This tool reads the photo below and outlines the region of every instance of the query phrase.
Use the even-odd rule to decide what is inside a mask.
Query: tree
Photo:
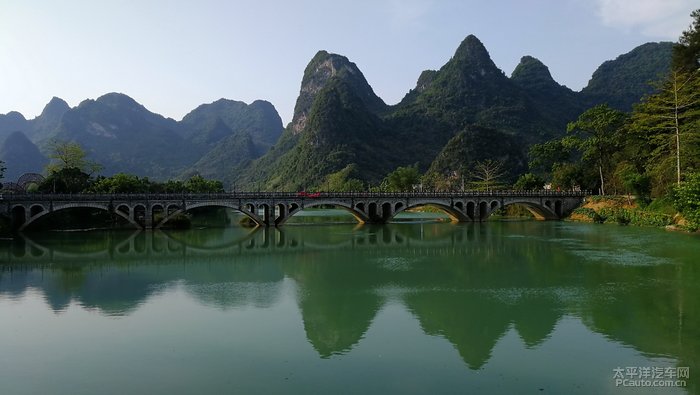
[[[223,184],[219,181],[205,179],[199,175],[195,175],[189,179],[183,184],[187,192],[194,193],[217,193],[224,192]]]
[[[533,190],[542,189],[544,185],[544,180],[538,176],[532,173],[528,173],[521,175],[514,185],[514,190]]]
[[[325,188],[327,191],[342,192],[359,191],[364,189],[364,184],[361,180],[352,177],[357,171],[355,163],[349,165],[337,172],[327,175],[321,188]]]
[[[674,46],[672,66],[674,70],[680,70],[691,71],[700,67],[700,8],[690,13],[693,20],[689,28],[681,34],[678,43]]]
[[[420,175],[417,164],[413,165],[414,166],[399,167],[395,170],[387,175],[385,179],[387,190],[395,192],[410,190],[414,187],[413,186],[420,183]]]
[[[95,162],[86,159],[86,154],[82,147],[77,142],[69,142],[54,140],[49,145],[50,152],[49,157],[53,161],[46,166],[49,174],[57,172],[63,169],[75,168],[90,175],[101,170],[102,166]]]
[[[681,182],[683,169],[698,164],[697,156],[700,151],[700,133],[697,129],[700,125],[700,72],[696,70],[690,73],[673,70],[667,79],[662,82],[657,93],[648,97],[636,107],[632,116],[631,131],[638,134],[643,142],[649,147],[649,151],[647,160],[648,170],[657,175],[658,181],[662,183],[668,168],[673,167],[675,171],[675,182],[678,186]]]
[[[630,162],[623,162],[617,165],[615,172],[615,176],[621,183],[628,196],[628,201],[631,205],[630,193],[634,194],[641,199],[641,201],[648,201],[649,196],[651,189],[651,180],[649,176],[639,171]]]
[[[692,230],[697,230],[700,226],[700,172],[697,172],[689,174],[685,181],[673,188],[671,196],[674,203],[674,207],[682,213],[688,222]]]
[[[585,173],[581,165],[577,163],[556,163],[552,169],[552,186],[556,188],[571,189],[577,186],[587,186]]]
[[[609,172],[612,164],[611,156],[620,149],[620,134],[627,115],[604,104],[593,107],[581,114],[577,121],[567,124],[567,132],[572,133],[564,139],[564,144],[570,144],[580,150],[584,161],[592,161],[598,169],[601,195],[605,195],[605,178],[604,174]]]
[[[4,161],[0,161],[0,179],[1,181],[4,177],[4,173],[6,170],[5,162]],[[1,184],[0,186],[1,188]]]
[[[67,168],[62,168],[56,171],[50,173],[48,177],[38,186],[38,190],[43,193],[80,193],[85,191],[90,187],[91,181],[90,175],[75,167],[71,167]]]
[[[537,174],[545,175],[551,173],[553,167],[555,163],[561,163],[569,161],[570,157],[570,150],[566,147],[564,145],[560,139],[555,139],[539,144],[531,145],[528,151],[528,157],[529,161],[528,166],[531,171]]]
[[[490,159],[482,161],[477,161],[474,165],[474,167],[471,172],[472,179],[478,180],[471,183],[478,189],[483,189],[489,191],[498,186],[500,186],[502,177],[508,172],[503,168],[504,166],[503,162]]]
[[[142,179],[134,175],[121,173],[118,173],[111,177],[105,178],[106,177],[98,178],[89,190],[90,192],[111,194],[116,193],[145,193],[150,191],[150,183],[146,177]]]

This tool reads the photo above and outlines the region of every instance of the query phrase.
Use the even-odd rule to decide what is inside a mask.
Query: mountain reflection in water
[[[296,226],[251,230],[240,228],[207,229],[176,232],[141,232],[43,233],[0,245],[0,299],[21,299],[27,292],[38,292],[57,315],[74,305],[119,319],[135,312],[152,298],[180,286],[196,302],[224,311],[245,308],[268,309],[282,302],[285,281],[292,281],[307,340],[322,359],[347,354],[360,344],[379,312],[391,305],[400,305],[416,317],[424,334],[447,338],[470,369],[481,369],[491,357],[495,345],[511,330],[515,330],[527,348],[536,348],[549,338],[564,317],[577,317],[591,331],[649,355],[670,357],[693,372],[700,372],[700,274],[693,250],[698,238],[660,233],[651,230],[554,223],[517,222],[457,225],[433,223],[374,226]]]

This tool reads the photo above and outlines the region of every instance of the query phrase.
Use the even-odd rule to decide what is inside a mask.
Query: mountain
[[[378,180],[394,164],[387,160],[392,154],[387,140],[382,138],[383,124],[379,116],[388,106],[376,95],[356,65],[343,56],[320,51],[314,57],[305,70],[293,118],[277,144],[264,156],[251,165],[237,182],[244,185],[253,185],[262,180],[268,188],[291,190],[302,189],[321,184],[325,175],[341,170],[351,163],[356,163],[359,173],[369,180]]]
[[[343,56],[321,51],[312,58],[304,72],[293,118],[275,146],[263,156],[236,170],[231,180],[238,185],[284,190],[322,186],[326,176],[352,165],[356,173],[352,176],[369,183],[377,183],[390,171],[399,166],[418,164],[421,169],[436,173],[459,169],[463,173],[477,161],[489,158],[501,158],[510,180],[526,170],[526,153],[529,146],[564,134],[567,124],[588,108],[603,99],[603,93],[594,94],[596,82],[604,78],[621,78],[634,84],[625,74],[632,64],[643,64],[646,57],[657,60],[670,59],[670,52],[660,55],[654,51],[658,44],[643,46],[631,52],[633,61],[624,56],[612,63],[613,67],[603,66],[585,92],[576,92],[556,82],[545,65],[533,56],[524,56],[509,78],[495,65],[483,44],[471,34],[464,39],[450,60],[438,70],[427,70],[421,73],[416,84],[397,105],[387,106],[374,92],[357,66]],[[635,102],[646,92],[635,88],[625,91],[610,86],[605,97]],[[647,75],[663,73],[663,61],[644,68]]]
[[[567,120],[548,118],[525,90],[509,78],[493,63],[487,50],[475,36],[469,35],[459,46],[454,55],[440,70],[422,72],[415,89],[410,91],[387,118],[390,128],[399,134],[399,139],[417,142],[405,148],[407,155],[424,168],[429,166],[448,141],[468,125],[478,125],[503,132],[521,139],[523,145],[539,142],[558,134]]]
[[[567,123],[574,120],[588,108],[580,98],[579,93],[559,84],[553,79],[549,70],[541,61],[531,56],[523,56],[511,75],[510,79],[525,92],[549,123],[560,129],[564,129]]]
[[[30,125],[27,131],[28,137],[35,143],[49,139],[54,136],[54,134],[64,114],[68,112],[70,109],[69,105],[63,100],[54,96],[45,107],[40,115],[36,118],[30,121]]]
[[[48,159],[40,153],[39,149],[21,131],[17,131],[10,134],[5,140],[0,147],[0,157],[5,163],[6,170],[3,181],[8,182],[16,182],[21,175],[32,172],[41,172],[48,162]]]
[[[526,153],[529,146],[564,134],[567,125],[588,108],[602,102],[629,107],[651,90],[646,82],[667,71],[671,53],[669,43],[650,43],[639,47],[629,53],[602,65],[583,92],[575,92],[555,81],[546,65],[532,56],[524,56],[509,78],[495,65],[483,44],[471,34],[464,39],[448,62],[438,70],[425,70],[419,77],[415,87],[396,106],[387,106],[374,92],[357,66],[343,56],[321,50],[312,58],[304,72],[293,118],[277,144],[266,154],[243,169],[237,167],[233,182],[251,187],[262,182],[269,189],[288,189],[321,187],[325,176],[353,164],[356,178],[375,184],[396,167],[417,163],[422,170],[445,171],[459,164],[463,168],[489,156],[502,158],[510,180],[526,170]],[[623,81],[625,89],[610,81]]]
[[[244,133],[229,136],[221,140],[208,152],[182,174],[184,178],[197,174],[209,179],[216,179],[222,181],[227,188],[235,183],[237,172],[251,161],[261,156],[259,149],[250,134]]]
[[[117,93],[110,93],[93,100],[85,100],[80,105],[64,114],[53,136],[57,140],[78,142],[85,150],[90,158],[103,166],[102,174],[109,175],[119,172],[124,172],[149,176],[162,179],[172,176],[175,171],[181,171],[196,160],[197,151],[192,149],[181,136],[176,133],[178,125],[174,120],[165,118],[151,112],[128,96]]]
[[[451,59],[437,72],[423,72],[415,90],[420,90],[419,94],[407,95],[398,106],[397,116],[419,114],[429,116],[449,125],[449,134],[453,135],[466,124],[478,124],[495,128],[502,128],[511,132],[526,135],[540,132],[531,124],[542,122],[536,109],[528,99],[524,91],[515,84],[493,63],[487,50],[475,36],[469,35],[460,45]]]
[[[305,69],[301,85],[300,93],[296,102],[291,127],[293,133],[299,133],[304,129],[315,99],[330,80],[342,80],[351,88],[359,100],[372,112],[377,113],[386,109],[386,105],[375,93],[355,63],[350,62],[346,57],[320,50],[311,60]]]
[[[0,143],[5,140],[8,136],[14,132],[26,130],[28,126],[28,122],[22,114],[15,111],[13,111],[6,114],[0,114]]]
[[[103,166],[102,174],[110,175],[120,171],[160,179],[171,178],[196,172],[211,178],[226,179],[238,167],[262,155],[275,143],[283,129],[280,117],[271,103],[264,101],[256,101],[250,104],[222,99],[213,103],[201,105],[190,113],[180,122],[155,114],[128,96],[120,93],[108,93],[95,100],[86,100],[72,110],[64,100],[53,97],[38,117],[28,121],[19,113],[13,112],[0,116],[0,141],[10,133],[20,131],[38,146],[46,151],[51,140],[76,141],[83,147],[90,158]],[[27,161],[26,171],[43,172],[43,166],[32,166],[39,161]]]
[[[195,144],[202,144],[211,148],[225,138],[243,133],[247,134],[252,138],[259,156],[266,151],[277,141],[283,130],[282,121],[273,105],[267,101],[257,100],[249,105],[243,102],[224,99],[220,99],[212,103],[201,105],[186,115],[179,124],[180,135]]]
[[[104,165],[104,176],[122,171],[158,179],[187,176],[196,173],[223,181],[227,187],[287,190],[322,187],[327,175],[346,169],[353,169],[352,177],[375,185],[396,167],[417,164],[421,171],[444,172],[458,167],[465,171],[475,160],[499,156],[506,164],[511,178],[521,172],[524,156],[529,146],[564,134],[566,125],[591,106],[605,102],[625,110],[653,89],[646,83],[667,71],[670,63],[672,43],[648,43],[601,65],[582,92],[575,92],[555,82],[546,65],[531,56],[524,56],[509,78],[495,65],[483,44],[472,34],[461,42],[454,54],[440,69],[422,71],[415,85],[398,104],[390,106],[377,96],[357,65],[344,56],[323,51],[317,52],[304,70],[292,120],[285,129],[273,105],[261,100],[248,104],[238,101],[223,99],[197,107],[179,122],[151,112],[128,96],[111,92],[95,100],[86,100],[73,109],[60,98],[53,98],[38,117],[29,121],[16,111],[0,116],[0,142],[11,133],[21,131],[40,149],[53,139],[75,141],[83,146],[91,159]]]
[[[229,185],[233,182],[235,174],[245,165],[266,153],[279,138],[283,130],[281,118],[271,103],[261,100],[255,101],[249,105],[238,101],[221,99],[210,104],[204,104],[186,115],[180,123],[181,134],[195,146],[204,146],[207,150],[193,166],[185,171],[184,175],[199,174],[204,177],[218,179]]]
[[[321,51],[311,60],[304,73],[293,119],[277,145],[267,154],[252,164],[236,182],[250,185],[253,180],[264,180],[267,188],[287,190],[321,185],[325,176],[353,164],[359,179],[375,184],[396,167],[418,163],[423,170],[427,169],[452,138],[469,125],[481,125],[494,133],[477,133],[470,136],[480,141],[459,141],[475,146],[492,144],[497,146],[502,138],[518,142],[512,145],[522,148],[529,142],[537,142],[556,133],[566,125],[566,120],[558,119],[554,121],[541,113],[527,92],[496,67],[482,43],[475,36],[468,36],[461,44],[451,59],[439,71],[426,71],[422,73],[415,88],[397,105],[390,107],[377,97],[356,65],[343,56]],[[513,172],[520,167],[509,167]]]
[[[654,88],[652,83],[661,79],[670,72],[673,43],[669,42],[659,42],[640,45],[631,51],[612,60],[604,62],[594,73],[588,84],[581,92],[589,106],[606,103],[612,107],[624,111],[630,111],[633,105],[642,97],[653,92]]]
[[[523,152],[520,139],[502,132],[477,126],[469,126],[449,140],[430,166],[428,172],[445,175],[456,174],[468,176],[477,162],[489,159],[503,163],[503,170],[508,176],[504,178],[504,182],[515,182],[515,176],[527,172],[527,159]]]

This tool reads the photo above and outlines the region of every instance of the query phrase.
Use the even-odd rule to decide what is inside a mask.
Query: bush
[[[682,213],[685,218],[688,222],[688,227],[693,231],[700,228],[700,172],[699,172],[689,174],[684,182],[673,188],[671,195],[674,206],[678,211]]]
[[[633,210],[622,208],[605,208],[600,210],[599,214],[605,223],[617,223],[622,225],[649,226],[662,227],[671,224],[674,218],[670,215],[646,210]]]
[[[670,215],[670,216],[674,215],[678,211],[674,207],[673,201],[671,197],[659,197],[650,202],[646,208],[647,211]]]
[[[580,207],[573,210],[572,214],[575,214],[583,216],[592,220],[593,222],[600,223],[604,222],[604,218],[601,217],[595,210],[591,208],[586,208]]]

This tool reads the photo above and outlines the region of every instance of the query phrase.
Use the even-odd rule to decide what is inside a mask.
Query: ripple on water
[[[408,258],[400,257],[385,257],[377,259],[378,266],[385,270],[389,271],[400,272],[405,272],[410,271],[412,267],[411,263]]]
[[[633,266],[649,266],[669,264],[673,264],[672,260],[667,258],[651,256],[642,252],[625,250],[612,250],[592,249],[572,249],[571,253],[587,261],[612,265]]]

